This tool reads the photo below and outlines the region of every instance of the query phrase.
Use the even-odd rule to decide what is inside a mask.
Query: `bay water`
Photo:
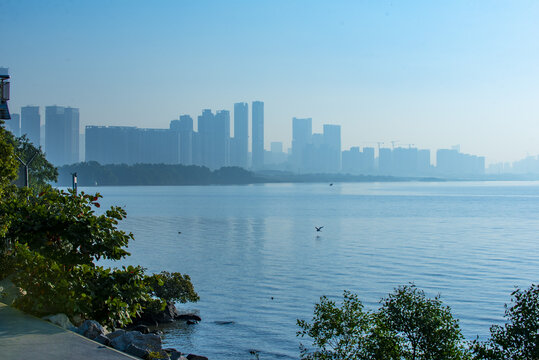
[[[123,206],[129,215],[119,228],[134,233],[135,239],[128,248],[132,255],[127,259],[111,265],[141,264],[151,272],[169,271],[189,274],[201,299],[198,303],[178,304],[180,311],[197,311],[203,320],[194,326],[180,323],[165,327],[164,344],[184,352],[204,355],[212,359],[254,359],[253,350],[262,359],[298,359],[299,353],[296,319],[310,319],[316,302],[323,294],[339,302],[345,289],[357,293],[368,309],[377,310],[380,300],[399,285],[414,283],[430,296],[441,294],[442,301],[450,306],[467,339],[487,338],[491,324],[503,324],[504,307],[516,285],[525,288],[539,280],[539,182],[387,182],[383,183],[301,184],[268,184],[233,186],[125,187],[96,187],[80,189],[88,193],[102,193],[101,209],[114,205]],[[324,226],[319,233],[314,226]]]

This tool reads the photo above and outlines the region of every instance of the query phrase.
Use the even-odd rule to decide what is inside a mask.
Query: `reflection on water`
[[[283,184],[244,186],[99,188],[104,197],[103,204],[125,204],[129,217],[120,227],[134,233],[136,240],[129,248],[133,256],[125,262],[144,265],[150,271],[178,271],[190,275],[201,298],[200,303],[181,305],[183,309],[199,310],[204,321],[196,325],[177,324],[166,329],[164,343],[185,352],[200,353],[214,359],[251,359],[250,350],[260,351],[260,359],[293,359],[299,357],[296,318],[311,318],[313,305],[322,294],[337,299],[345,288],[357,293],[368,308],[376,308],[380,299],[398,285],[414,282],[432,296],[439,293],[461,322],[466,338],[485,337],[491,324],[501,322],[505,303],[516,285],[526,287],[537,280],[539,266],[537,260],[539,220],[539,183],[392,183],[334,184]],[[314,226],[325,226],[317,233]]]

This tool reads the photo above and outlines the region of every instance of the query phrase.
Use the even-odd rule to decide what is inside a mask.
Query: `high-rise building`
[[[39,147],[40,145],[40,140],[41,122],[39,110],[39,106],[26,106],[21,108],[21,135],[25,135],[28,139],[34,146]]]
[[[229,165],[230,133],[230,112],[226,110],[220,110],[214,115],[210,109],[205,109],[202,114],[198,118],[198,137],[196,145],[200,147],[201,162],[199,165],[207,166],[211,169],[217,169],[221,167]]]
[[[45,150],[47,158],[50,162],[57,166],[76,163],[80,161],[79,156],[79,109],[77,108],[54,106],[46,106],[45,122]]]
[[[215,124],[214,125],[215,128],[213,141],[214,143],[214,152],[212,156],[213,160],[213,168],[217,169],[226,166],[230,165],[230,112],[227,110],[220,110],[216,112],[214,119]]]
[[[172,120],[170,123],[170,129],[179,133],[180,137],[180,163],[185,165],[189,165],[193,164],[193,119],[188,115],[181,115],[179,120]]]
[[[326,161],[325,167],[325,171],[332,173],[336,173],[340,171],[341,167],[341,125],[332,125],[324,124],[323,127],[323,141],[324,145],[323,147],[324,157]]]
[[[392,173],[393,163],[392,154],[392,150],[389,148],[379,148],[378,161],[378,170],[379,174],[384,175],[389,175]]]
[[[312,118],[298,118],[294,117],[292,121],[292,163],[294,170],[298,171],[300,172],[304,170],[304,155],[307,145],[312,142]]]
[[[231,142],[231,156],[230,163],[234,166],[239,166],[244,168],[248,167],[247,159],[248,161],[248,104],[243,102],[234,104],[234,137]]]
[[[10,113],[11,119],[5,122],[6,129],[10,131],[14,136],[19,137],[20,135],[20,114]]]
[[[252,167],[255,169],[259,169],[263,167],[264,163],[264,103],[260,101],[254,101],[252,104]]]
[[[360,173],[363,174],[373,174],[375,171],[375,149],[372,147],[364,147],[362,150],[360,161]]]
[[[198,128],[198,135],[197,144],[199,155],[199,161],[195,164],[205,166],[212,168],[213,162],[212,156],[214,147],[212,142],[214,129],[214,115],[210,109],[204,109],[201,115],[199,115],[197,120]]]
[[[130,165],[138,163],[142,163],[155,164],[159,163],[166,164],[178,164],[180,161],[180,136],[177,131],[169,129],[141,129],[134,127],[108,126],[87,126],[85,135],[86,157],[86,161],[96,161],[102,164],[126,164]]]

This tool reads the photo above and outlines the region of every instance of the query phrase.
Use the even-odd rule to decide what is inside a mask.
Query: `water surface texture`
[[[432,296],[439,293],[458,318],[466,338],[487,337],[490,324],[503,322],[504,303],[508,302],[515,286],[527,287],[538,280],[539,182],[442,182],[438,183],[372,183],[322,184],[280,184],[237,186],[134,187],[105,187],[83,189],[89,192],[99,192],[104,195],[102,206],[119,205],[126,207],[129,216],[120,227],[134,233],[135,241],[128,247],[133,256],[120,264],[141,264],[151,272],[166,270],[189,274],[201,298],[200,302],[178,306],[199,311],[203,321],[196,325],[178,325],[165,329],[164,344],[182,351],[201,354],[213,359],[253,359],[250,350],[259,351],[260,359],[295,359],[299,358],[296,318],[311,318],[314,304],[322,294],[338,299],[346,289],[357,293],[368,308],[377,309],[379,300],[397,286],[413,282]],[[324,226],[321,232],[315,232],[315,226]]]

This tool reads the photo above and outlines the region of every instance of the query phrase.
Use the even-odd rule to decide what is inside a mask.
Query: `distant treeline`
[[[119,164],[100,165],[96,162],[84,162],[71,165],[66,165],[59,168],[58,186],[72,186],[72,173],[77,173],[78,186],[106,186],[129,185],[200,185],[223,184],[247,184],[263,182],[251,172],[239,167],[226,167],[213,171],[206,167],[193,165],[137,164],[133,165]]]
[[[297,183],[306,183],[325,182],[329,183],[344,182],[379,182],[402,181],[441,181],[436,178],[401,178],[389,176],[358,175],[342,174],[297,174],[285,171],[264,171],[255,173],[239,167],[225,167],[212,171],[207,167],[192,165],[140,164],[131,165],[119,164],[101,165],[95,161],[62,166],[58,170],[59,174],[57,186],[72,186],[72,173],[77,173],[78,186],[116,186],[139,185],[209,185],[271,183],[280,183],[284,182]]]

